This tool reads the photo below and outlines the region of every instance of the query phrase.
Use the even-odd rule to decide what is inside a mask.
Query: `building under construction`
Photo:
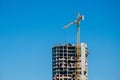
[[[65,28],[66,28],[72,24],[75,23],[77,23],[78,26],[76,27],[78,28],[77,31],[77,44],[69,44],[57,45],[52,47],[52,76],[53,80],[88,80],[88,49],[87,44],[83,43],[80,43],[80,31],[79,33],[80,27],[80,20],[83,19],[83,16],[80,16],[78,13],[78,17],[77,20],[74,21],[64,27]]]
[[[52,48],[53,58],[52,57],[53,61],[53,80],[76,80],[77,73],[75,72],[77,72],[76,69],[77,65],[79,66],[79,70],[80,74],[81,75],[77,76],[81,78],[78,80],[88,80],[88,56],[87,58],[88,54],[88,49],[86,44],[85,43],[81,43],[81,52],[79,60],[80,64],[75,64],[77,63],[76,60],[77,62],[76,51],[76,46],[71,44],[59,45],[55,46]]]

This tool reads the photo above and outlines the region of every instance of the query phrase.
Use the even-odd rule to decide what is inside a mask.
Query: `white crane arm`
[[[71,22],[65,26],[63,27],[66,28],[67,28],[71,25],[75,23],[75,21],[74,21],[72,22]]]

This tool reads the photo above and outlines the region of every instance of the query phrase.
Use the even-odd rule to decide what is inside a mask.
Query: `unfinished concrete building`
[[[80,52],[79,57],[77,57],[77,53],[76,50],[77,52],[76,48],[77,49],[76,45],[72,44],[68,44],[60,45],[53,46],[52,51],[52,76],[53,80],[88,80],[88,49],[86,44],[85,43],[81,43],[80,48]],[[79,74],[79,75],[76,74],[80,73]],[[78,58],[80,59],[77,59]],[[77,63],[78,62],[80,63]]]

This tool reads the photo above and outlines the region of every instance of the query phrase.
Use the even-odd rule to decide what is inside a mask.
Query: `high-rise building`
[[[88,49],[86,44],[85,43],[81,43],[80,47],[80,51],[79,62],[81,64],[77,64],[78,59],[77,58],[77,54],[76,50],[77,52],[76,48],[77,49],[76,45],[72,44],[66,44],[53,46],[52,51],[52,76],[53,80],[88,80]],[[78,67],[79,69],[79,71],[78,71],[80,75],[76,75],[77,73]],[[75,77],[80,77],[79,79]]]

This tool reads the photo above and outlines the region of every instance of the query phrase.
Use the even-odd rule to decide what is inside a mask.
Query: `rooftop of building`
[[[56,44],[58,45],[54,45],[53,47],[62,46],[76,46],[76,44]],[[87,45],[87,44],[82,42],[81,45]]]

